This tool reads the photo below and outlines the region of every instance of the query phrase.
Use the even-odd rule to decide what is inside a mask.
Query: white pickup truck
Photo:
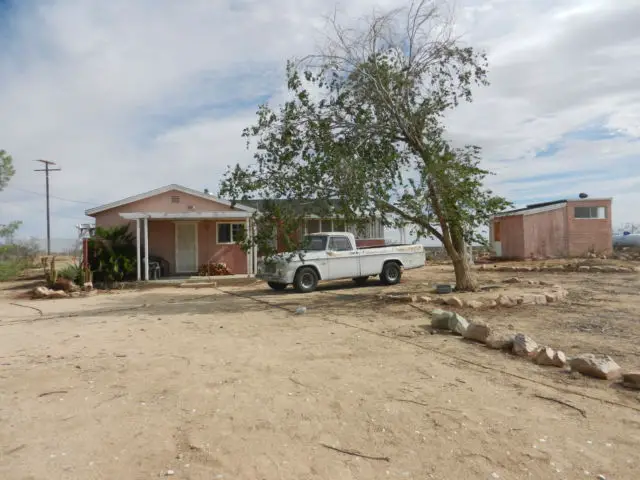
[[[298,292],[305,293],[314,291],[319,281],[351,278],[358,284],[365,284],[369,276],[378,276],[385,285],[397,284],[400,280],[403,270],[423,267],[425,263],[425,253],[423,245],[408,245],[356,248],[355,236],[351,233],[336,232],[311,234],[305,237],[304,250],[279,254],[259,262],[256,278],[266,281],[273,290],[283,290],[292,283]]]

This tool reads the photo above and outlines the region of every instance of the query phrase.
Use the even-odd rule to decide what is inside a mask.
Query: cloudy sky
[[[33,159],[42,158],[56,161],[63,170],[52,174],[52,237],[74,238],[76,223],[88,221],[83,212],[87,208],[171,183],[216,190],[226,165],[252,160],[239,133],[254,120],[257,106],[266,100],[277,102],[282,98],[285,59],[311,52],[317,44],[325,15],[335,8],[325,0],[0,0],[0,147],[12,153],[17,171],[9,187],[0,194],[0,225],[16,218],[24,221],[22,236],[45,236],[44,179]],[[460,108],[447,119],[454,140],[483,146],[486,166],[498,174],[490,179],[491,186],[518,204],[575,196],[582,191],[593,197],[614,197],[613,224],[640,221],[640,2],[633,0],[455,0],[457,30],[469,44],[488,50],[491,86],[477,91],[475,103]],[[335,5],[346,23],[376,8],[403,4],[397,0],[343,0]]]

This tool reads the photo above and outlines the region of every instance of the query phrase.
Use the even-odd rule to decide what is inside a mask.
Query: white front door
[[[197,260],[198,253],[197,244],[197,223],[187,223],[177,222],[176,224],[176,273],[192,273],[198,271]]]

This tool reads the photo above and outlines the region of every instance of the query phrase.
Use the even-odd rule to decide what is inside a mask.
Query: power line
[[[90,205],[95,206],[97,202],[90,202],[70,199],[53,195],[50,195],[50,198],[52,198],[73,203]],[[18,187],[9,184],[6,188],[20,191],[40,196],[44,196],[45,194]]]

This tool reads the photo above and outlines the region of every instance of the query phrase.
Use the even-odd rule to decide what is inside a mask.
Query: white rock
[[[548,366],[553,366],[554,364],[555,351],[549,347],[542,347],[537,353],[534,359],[534,362],[539,365]]]
[[[32,292],[32,296],[35,298],[47,298],[52,290],[49,289],[43,286],[39,286],[39,287],[34,288]]]
[[[485,343],[487,347],[498,350],[508,350],[512,349],[514,339],[514,335],[503,331],[504,332],[492,332],[486,340]]]
[[[295,312],[296,315],[301,315],[307,312],[307,308],[303,306],[298,306]]]
[[[625,387],[637,390],[640,390],[640,372],[631,372],[623,375],[623,383]]]
[[[68,294],[65,291],[61,290],[51,290],[47,298],[68,298]]]
[[[513,342],[513,353],[519,356],[530,357],[535,355],[538,349],[538,345],[533,339],[526,335],[521,333],[515,335]]]
[[[525,304],[545,304],[547,303],[547,299],[545,295],[541,294],[526,294],[519,298],[519,299],[518,303]]]
[[[497,304],[501,306],[505,306],[509,307],[517,305],[517,301],[512,298],[506,295],[499,295],[496,299]]]
[[[461,307],[463,306],[463,301],[459,298],[455,296],[451,297],[446,299],[446,304],[450,306]]]
[[[583,374],[584,375],[607,380],[618,378],[622,375],[621,367],[610,357],[606,355],[583,354],[573,358],[569,362],[572,370]]]
[[[449,322],[450,318],[454,315],[454,313],[438,309],[436,309],[431,312],[432,321],[431,326],[436,329],[445,330],[449,329]]]
[[[564,367],[566,365],[567,361],[566,355],[561,351],[559,350],[555,352],[553,359],[553,365],[560,368]]]
[[[467,307],[474,309],[478,309],[483,307],[483,303],[481,301],[475,300],[468,300],[470,301],[465,301],[464,304]]]
[[[460,335],[464,335],[464,334],[467,329],[469,324],[468,321],[461,316],[456,313],[449,319],[449,328],[452,332]]]
[[[479,321],[474,321],[469,324],[462,336],[467,339],[485,343],[487,339],[491,334],[490,327],[486,323]]]

